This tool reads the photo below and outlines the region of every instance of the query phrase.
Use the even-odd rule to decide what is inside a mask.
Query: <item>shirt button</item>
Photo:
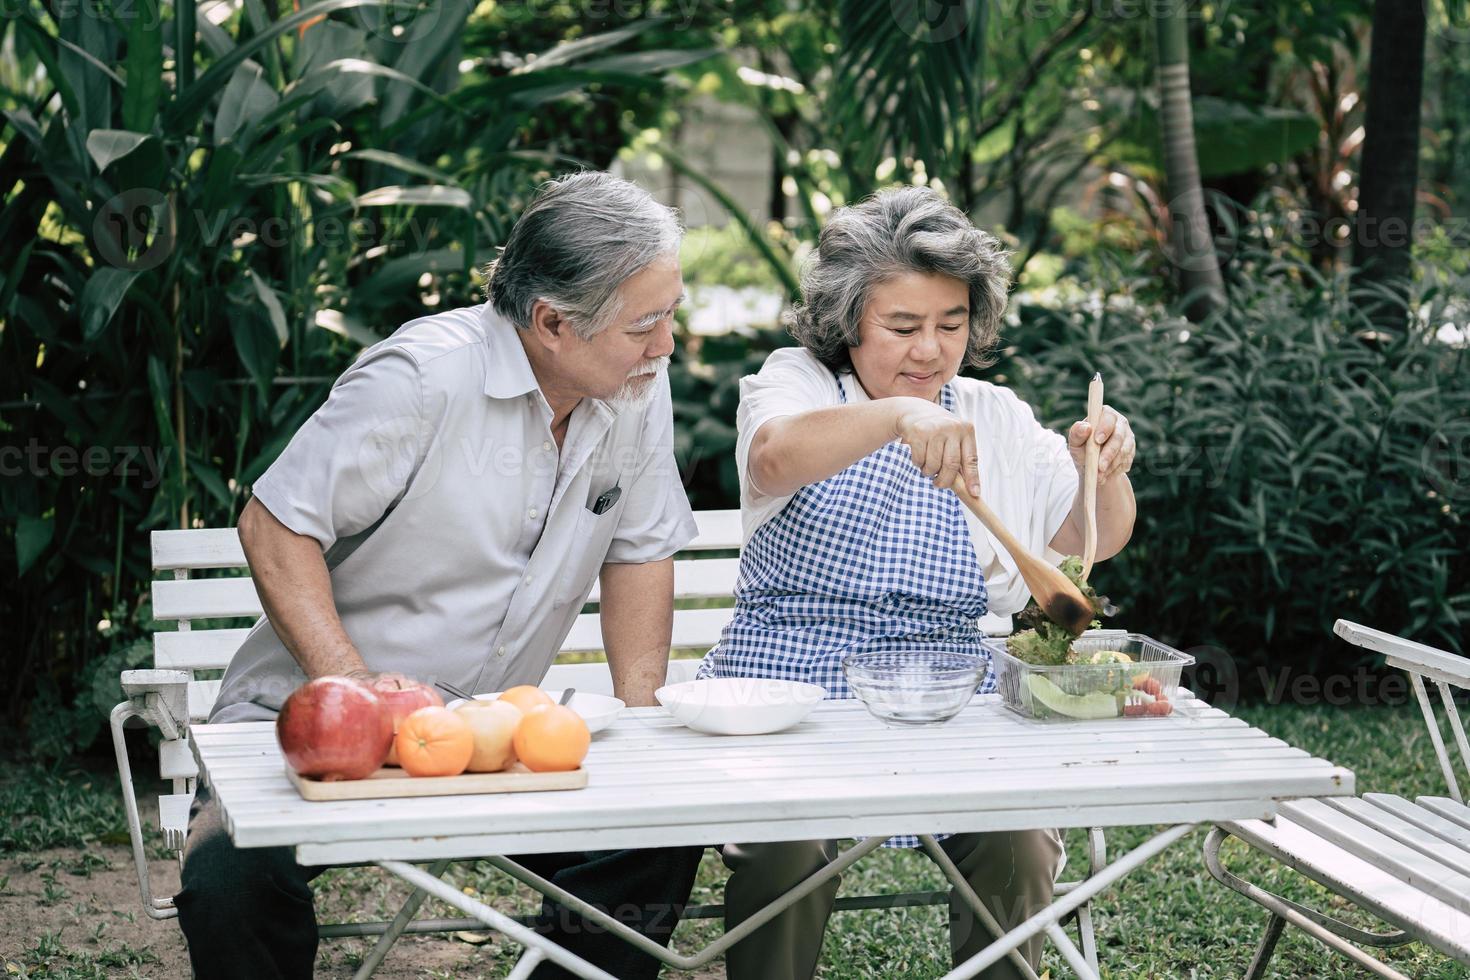
[[[528,518],[535,519],[538,515],[538,510],[534,507],[528,509],[527,514]]]
[[[496,653],[497,657],[504,657],[507,651],[506,646],[502,645],[498,647]]]
[[[524,582],[527,586],[534,584],[535,576],[531,574],[527,574],[524,578]]]
[[[552,450],[552,444],[548,441],[544,441],[542,444],[542,450],[548,452]]]

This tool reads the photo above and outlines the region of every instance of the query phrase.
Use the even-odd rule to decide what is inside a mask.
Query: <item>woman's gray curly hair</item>
[[[1012,276],[1007,254],[997,239],[974,226],[960,210],[926,187],[899,187],[881,191],[860,202],[835,211],[819,236],[816,253],[802,272],[803,302],[790,313],[787,326],[792,336],[832,371],[851,371],[850,349],[860,344],[859,325],[873,287],[905,272],[938,273],[966,283],[969,296],[969,333],[963,365],[982,368],[991,364]]]

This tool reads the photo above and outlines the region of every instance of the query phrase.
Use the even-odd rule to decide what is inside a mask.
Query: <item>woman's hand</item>
[[[900,403],[894,426],[894,436],[909,446],[915,465],[940,488],[951,488],[957,476],[962,476],[972,495],[979,497],[978,453],[973,425],[957,417],[934,403],[918,398],[902,397],[893,400]]]
[[[1086,420],[1079,420],[1070,427],[1068,434],[1068,449],[1080,476],[1084,473],[1088,439],[1096,439],[1100,446],[1098,477],[1098,487],[1105,485],[1111,476],[1127,474],[1134,460],[1136,445],[1134,434],[1127,419],[1110,407],[1104,406],[1099,421],[1096,434]]]

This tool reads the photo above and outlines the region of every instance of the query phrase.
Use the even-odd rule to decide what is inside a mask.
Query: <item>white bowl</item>
[[[693,730],[710,734],[735,735],[767,734],[784,730],[801,722],[826,695],[825,689],[817,685],[769,678],[715,678],[689,681],[662,687],[655,692],[655,697],[674,718]]]
[[[576,712],[586,723],[590,733],[596,733],[606,728],[615,720],[625,707],[625,703],[618,699],[610,696],[578,692],[573,694],[568,706]],[[498,699],[500,692],[476,695],[475,700],[490,701]],[[559,702],[563,692],[559,690],[549,690],[545,692],[555,702]],[[445,705],[451,709],[463,703],[463,699],[454,699]]]

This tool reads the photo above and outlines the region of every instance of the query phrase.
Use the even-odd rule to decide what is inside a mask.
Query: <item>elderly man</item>
[[[673,461],[671,401],[664,367],[673,348],[672,320],[683,293],[677,249],[682,233],[674,213],[625,180],[585,172],[547,184],[527,209],[489,273],[488,304],[416,319],[361,355],[254,488],[238,529],[266,613],[229,664],[211,722],[272,720],[288,694],[310,677],[397,672],[482,693],[541,681],[600,572],[602,633],[617,695],[631,705],[648,705],[665,677],[672,619],[672,554],[691,541],[696,529]],[[317,940],[310,880],[323,869],[299,867],[288,849],[235,849],[224,830],[218,807],[202,784],[194,800],[177,907],[197,977],[311,977]],[[534,870],[662,943],[667,941],[692,885],[700,850],[690,848],[544,855],[522,858]],[[658,961],[547,902],[536,928],[618,977],[656,977]],[[544,963],[535,976],[565,975]]]

